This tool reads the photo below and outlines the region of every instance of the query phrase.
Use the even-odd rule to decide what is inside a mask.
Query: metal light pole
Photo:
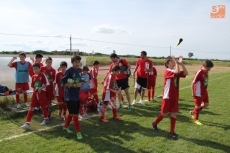
[[[70,36],[70,55],[71,57],[72,48],[71,35]]]

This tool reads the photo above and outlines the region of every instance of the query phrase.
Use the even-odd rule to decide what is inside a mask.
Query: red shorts
[[[105,102],[106,101],[111,102],[116,100],[116,94],[110,91],[106,92],[103,92],[102,96],[102,100]]]
[[[206,95],[203,95],[200,97],[195,96],[194,99],[194,104],[197,106],[201,106],[201,104],[202,102],[207,103],[209,103],[209,99],[208,94],[204,94]]]
[[[150,89],[155,88],[155,81],[148,81],[147,85],[147,89]]]
[[[32,94],[30,106],[33,107],[41,107],[39,106],[43,107],[47,107],[48,105],[47,101],[46,92],[45,91],[41,91],[40,95],[37,91],[34,91]]]
[[[51,85],[50,85],[46,87],[46,96],[48,101],[54,100],[53,86]]]
[[[179,111],[178,105],[178,101],[169,99],[164,99],[163,98],[162,103],[161,109],[162,113],[170,113],[168,112],[174,113]]]
[[[97,88],[91,88],[90,90],[89,88],[89,93],[93,95],[93,94],[97,94]]]
[[[20,92],[29,90],[29,86],[28,82],[26,83],[17,83],[15,84],[15,88],[16,92]]]
[[[88,100],[89,95],[87,91],[81,90],[80,91],[80,104],[86,104]]]

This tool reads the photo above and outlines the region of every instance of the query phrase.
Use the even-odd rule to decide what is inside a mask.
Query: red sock
[[[63,116],[67,115],[66,114],[67,109],[67,105],[65,104],[64,103],[62,109],[63,107]]]
[[[98,95],[95,93],[94,96],[94,98],[97,104],[99,103]]]
[[[153,125],[155,125],[155,126],[164,118],[162,114],[159,114],[155,121],[154,120]]]
[[[16,101],[18,105],[20,103],[20,99],[18,98],[20,98],[19,94],[16,94]]]
[[[73,118],[75,128],[76,132],[80,132],[80,125],[78,120],[78,116],[76,115],[74,115]]]
[[[29,110],[27,114],[26,121],[26,123],[30,123],[31,120],[33,115],[33,111]]]
[[[152,99],[154,99],[155,91],[155,87],[153,87],[152,90]]]
[[[194,119],[197,120],[198,120],[199,116],[199,108],[195,108],[194,111]]]
[[[106,109],[107,106],[103,105],[101,108],[100,112],[101,114],[101,118],[104,118]]]
[[[48,118],[48,112],[46,107],[41,107],[42,112],[44,117],[44,119]]]
[[[113,115],[113,117],[116,117],[117,115],[117,109],[115,108],[112,109]]]
[[[73,116],[69,114],[66,119],[65,121],[64,128],[67,128],[72,120],[72,118]]]
[[[24,95],[24,102],[27,102],[27,93],[22,94]]]
[[[171,134],[174,133],[175,126],[176,122],[176,118],[172,117],[170,119],[170,126],[171,124],[170,128],[170,132]]]
[[[148,101],[150,101],[150,100],[151,94],[150,96],[151,93],[149,89],[148,91]]]

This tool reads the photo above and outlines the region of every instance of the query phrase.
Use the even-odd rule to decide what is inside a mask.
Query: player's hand
[[[39,95],[40,94],[42,90],[41,86],[38,90]]]
[[[11,58],[14,60],[15,60],[18,58],[16,57]]]
[[[180,64],[183,64],[183,57],[181,55],[178,60],[179,65]]]

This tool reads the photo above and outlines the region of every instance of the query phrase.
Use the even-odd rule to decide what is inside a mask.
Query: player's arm
[[[175,69],[174,73],[177,74],[180,72],[178,61],[176,60],[174,56],[172,56],[172,60],[174,60],[175,64]]]
[[[183,57],[181,56],[180,55],[178,63],[181,65],[182,69],[184,72],[185,77],[187,74],[188,76],[188,72],[183,62]]]
[[[13,57],[10,62],[9,62],[7,66],[9,67],[13,67],[13,60],[14,62],[17,58],[18,57]]]

